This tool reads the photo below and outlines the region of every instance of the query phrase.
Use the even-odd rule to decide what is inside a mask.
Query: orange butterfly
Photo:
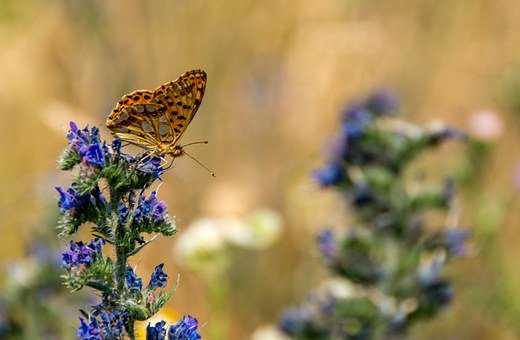
[[[204,93],[208,75],[202,70],[192,70],[181,75],[177,80],[166,83],[154,90],[138,90],[124,96],[118,103],[106,120],[106,125],[119,139],[149,150],[148,157],[169,155],[174,159],[185,154],[193,158],[183,150],[183,146],[177,145],[182,135],[195,115],[201,103]]]

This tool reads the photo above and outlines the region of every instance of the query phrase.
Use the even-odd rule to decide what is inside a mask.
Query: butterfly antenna
[[[186,152],[187,151],[183,150],[183,154],[187,155],[190,158],[206,170],[210,173],[212,177],[216,177],[215,173],[202,163],[194,157]]]
[[[198,141],[189,143],[181,146],[183,148],[187,146],[199,144],[206,144],[210,143],[206,140],[204,141]]]

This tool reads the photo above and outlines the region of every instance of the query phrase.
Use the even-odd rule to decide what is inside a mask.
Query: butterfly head
[[[165,153],[169,155],[174,158],[176,158],[182,156],[184,153],[183,147],[178,145],[176,145],[176,146],[168,148]]]

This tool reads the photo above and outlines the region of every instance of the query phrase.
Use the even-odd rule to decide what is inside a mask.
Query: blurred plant
[[[65,285],[75,292],[86,286],[100,292],[101,301],[88,312],[81,310],[80,324],[76,334],[79,339],[120,339],[125,337],[135,339],[135,322],[149,319],[161,309],[170,298],[171,293],[160,289],[167,285],[167,275],[163,270],[163,264],[157,264],[146,286],[128,263],[129,258],[136,254],[156,238],[145,239],[145,235],[154,233],[172,237],[176,230],[174,222],[167,214],[165,203],[158,200],[156,190],[147,195],[145,191],[157,180],[164,171],[159,158],[144,156],[133,157],[122,152],[121,140],[116,139],[110,146],[100,140],[98,128],[80,129],[72,122],[67,136],[68,145],[59,161],[59,167],[63,170],[78,169],[69,189],[56,188],[59,194],[59,206],[61,215],[58,228],[61,237],[76,234],[80,227],[88,223],[93,239],[86,243],[71,241],[68,249],[62,253],[61,262],[67,273],[63,276]],[[168,328],[163,320],[147,327],[147,339],[199,339],[197,319],[187,316]],[[115,260],[106,254],[107,245],[114,247]]]
[[[272,244],[278,237],[281,227],[281,217],[276,213],[269,210],[259,210],[241,218],[204,218],[193,222],[187,230],[179,238],[175,249],[177,258],[192,270],[200,274],[208,286],[208,300],[211,312],[215,317],[209,324],[209,333],[211,339],[228,339],[228,328],[229,324],[227,306],[229,299],[229,285],[227,271],[231,265],[232,251],[236,248],[259,250],[265,248]]]
[[[418,321],[433,317],[453,299],[453,289],[449,281],[441,273],[448,260],[465,254],[468,231],[457,228],[456,211],[453,207],[454,195],[453,181],[448,180],[441,186],[427,186],[422,183],[411,184],[406,175],[411,162],[425,151],[449,139],[466,140],[465,134],[456,129],[439,125],[421,127],[400,121],[394,115],[397,110],[397,102],[389,92],[378,92],[360,103],[349,106],[345,112],[328,163],[313,175],[321,186],[338,190],[351,207],[359,225],[341,231],[325,230],[319,234],[317,242],[325,263],[334,274],[344,279],[313,293],[305,303],[284,313],[280,322],[280,329],[288,336],[299,339],[373,339],[404,338],[409,327]],[[433,229],[423,215],[429,210],[449,211],[444,227]]]
[[[86,296],[78,295],[74,302],[67,298],[66,290],[61,283],[59,277],[61,270],[58,250],[59,246],[54,234],[54,226],[44,229],[27,245],[25,256],[21,259],[8,264],[6,275],[1,275],[4,279],[0,300],[0,339],[63,339],[70,338],[70,330],[68,326],[70,319],[69,313],[64,313],[64,310],[71,310],[76,306],[86,301]]]

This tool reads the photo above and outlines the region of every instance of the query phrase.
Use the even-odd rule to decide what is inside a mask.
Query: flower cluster
[[[466,135],[455,128],[439,125],[422,127],[401,121],[395,116],[398,111],[397,101],[387,90],[375,94],[358,103],[348,106],[342,115],[339,132],[335,135],[325,166],[313,173],[314,178],[321,187],[333,188],[340,191],[352,209],[357,221],[357,226],[336,230],[326,229],[317,236],[317,244],[325,263],[332,273],[355,287],[350,294],[342,296],[328,295],[324,298],[311,298],[305,303],[284,313],[279,327],[289,337],[305,339],[376,339],[394,336],[402,337],[410,326],[419,320],[432,317],[453,299],[453,290],[449,281],[442,274],[444,266],[449,259],[467,254],[468,231],[449,224],[442,228],[433,228],[423,215],[428,210],[445,211],[451,209],[454,193],[453,181],[446,180],[443,185],[416,183],[412,186],[405,172],[417,156],[449,139],[464,140]]]
[[[70,241],[69,248],[61,254],[62,265],[66,272],[63,277],[65,285],[75,291],[87,286],[99,291],[102,298],[99,304],[91,307],[90,313],[83,311],[76,337],[84,340],[134,338],[134,322],[150,319],[170,299],[171,293],[162,290],[167,286],[167,275],[164,271],[164,265],[160,264],[154,269],[147,286],[143,288],[143,281],[128,264],[128,260],[155,239],[146,236],[152,234],[173,235],[176,229],[174,222],[168,215],[166,204],[158,199],[156,190],[147,195],[146,191],[164,172],[161,159],[145,155],[133,156],[123,153],[121,140],[116,139],[109,145],[100,139],[99,131],[96,127],[80,129],[72,122],[67,137],[68,145],[59,162],[61,170],[78,169],[69,189],[57,188],[59,196],[58,204],[60,211],[59,231],[61,236],[73,235],[88,222],[94,238],[90,242]],[[196,319],[188,317],[170,327],[169,339],[198,339]],[[160,323],[150,328],[149,337],[159,339],[164,338],[166,331],[161,331]],[[115,257],[109,257],[104,250],[105,246],[113,246]]]
[[[92,264],[101,253],[102,247],[105,243],[104,239],[99,238],[95,238],[86,245],[82,242],[76,242],[70,241],[70,249],[62,253],[62,263],[65,268],[69,269],[83,265],[88,267]]]
[[[197,340],[202,338],[198,332],[198,320],[190,316],[185,316],[176,323],[170,326],[167,332],[166,324],[163,320],[157,323],[153,327],[150,323],[147,328],[147,340]]]

